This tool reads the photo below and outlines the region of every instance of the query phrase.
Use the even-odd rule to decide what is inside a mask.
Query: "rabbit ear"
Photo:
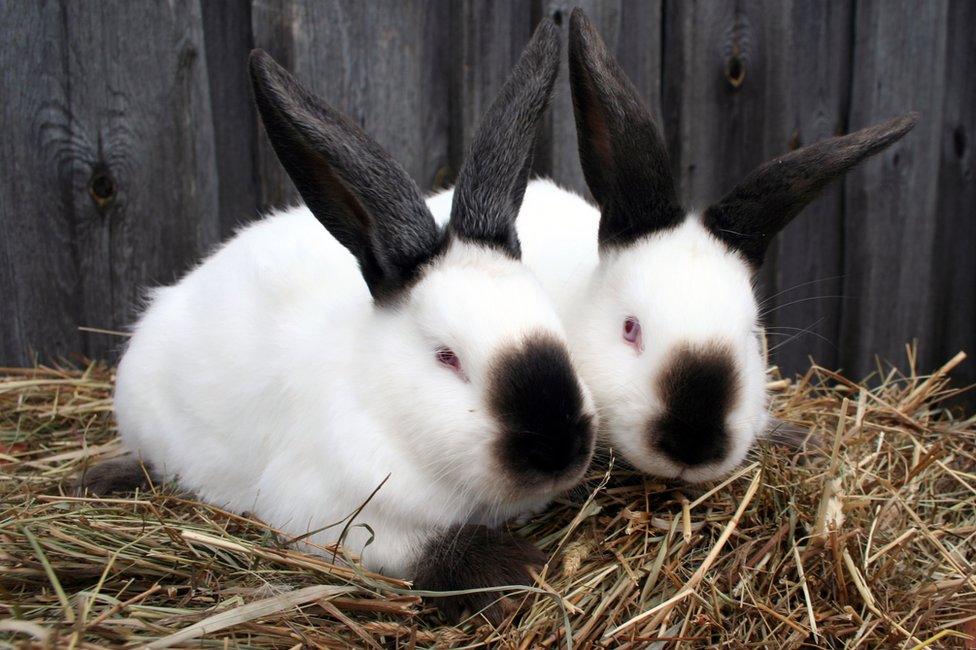
[[[905,135],[917,123],[918,113],[913,112],[848,135],[833,138],[797,150],[766,163],[752,172],[728,194],[704,213],[704,224],[718,237],[743,254],[755,268],[762,264],[765,252],[772,237],[792,220],[830,182],[867,157],[879,152]]]
[[[348,119],[305,89],[264,51],[255,48],[250,57],[250,70],[255,100],[270,140],[279,159],[311,211],[327,230],[357,258],[364,278],[374,299],[381,302],[396,295],[415,278],[421,265],[434,255],[439,246],[439,233],[419,189],[403,168],[376,143]]]
[[[515,225],[526,187],[539,122],[548,102],[559,67],[559,30],[550,18],[540,23],[505,84],[485,115],[473,139],[459,173],[454,195],[449,230],[459,238],[492,246],[516,258],[520,257],[520,247]]]
[[[641,100],[637,91],[610,53],[597,31],[581,9],[577,8],[571,13],[569,49],[570,79],[576,120],[580,160],[586,181],[602,212],[599,234],[600,247],[626,245],[652,232],[679,224],[684,215],[678,201],[665,144],[659,127]]]

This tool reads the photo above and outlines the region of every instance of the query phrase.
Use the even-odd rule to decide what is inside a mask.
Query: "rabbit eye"
[[[467,378],[461,366],[460,360],[454,351],[444,345],[436,349],[435,353],[435,357],[439,364],[449,368],[467,382]]]
[[[642,341],[642,333],[640,321],[635,317],[629,316],[624,321],[622,334],[625,341],[632,346],[639,352],[643,350]]]

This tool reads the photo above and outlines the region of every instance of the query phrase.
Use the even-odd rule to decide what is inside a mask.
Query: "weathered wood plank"
[[[900,363],[904,360],[904,343],[918,336],[929,338],[920,346],[919,367],[929,369],[945,360],[935,358],[931,337],[939,318],[951,315],[934,313],[934,292],[941,291],[934,268],[945,255],[934,246],[941,227],[949,226],[953,218],[939,213],[937,173],[940,165],[943,129],[942,116],[945,94],[947,3],[927,1],[892,3],[863,0],[857,4],[850,129],[860,128],[915,108],[924,116],[912,133],[879,155],[850,172],[845,180],[845,271],[844,292],[847,297],[842,324],[842,341],[846,370],[856,376],[874,369],[874,355]]]
[[[113,356],[122,342],[117,338],[76,331],[78,325],[120,330],[130,322],[145,285],[170,282],[216,241],[218,232],[216,175],[199,3],[194,0],[182,0],[156,5],[125,3],[3,3],[3,43],[12,51],[3,57],[11,86],[3,96],[17,98],[4,108],[11,142],[4,145],[4,168],[25,170],[2,181],[2,227],[18,233],[6,249],[4,302],[11,296],[18,324],[14,338],[5,340],[5,356],[24,361],[23,349],[36,348],[46,357],[81,352],[100,359]]]
[[[252,3],[252,35],[254,46],[264,48],[284,67],[295,73],[296,46],[294,42],[296,38],[294,20],[299,10],[292,0],[257,0]],[[291,204],[299,200],[297,192],[278,161],[257,116],[255,116],[255,170],[258,187],[258,201],[261,212]],[[306,84],[311,82],[307,79],[302,79]],[[329,101],[336,101],[331,95]]]
[[[970,354],[970,360],[954,371],[953,375],[960,385],[976,384],[976,305],[976,38],[976,4],[967,0],[954,0],[949,4],[946,56],[945,94],[941,121],[938,202],[935,213],[938,221],[933,263],[934,277],[931,308],[934,314],[933,330],[918,333],[931,350],[931,360],[936,364],[948,359],[961,349]],[[976,395],[968,395],[970,404],[976,403]]]
[[[220,230],[222,239],[230,236],[236,227],[259,216],[259,187],[256,181],[255,163],[257,140],[256,115],[252,101],[247,64],[249,52],[253,47],[251,19],[251,5],[249,0],[205,1],[201,2],[216,160],[219,183]]]
[[[810,357],[829,368],[842,364],[839,353],[840,318],[846,304],[841,296],[843,268],[843,185],[837,181],[785,229],[769,249],[768,303],[763,304],[774,361],[788,374],[806,371]],[[833,2],[821,3],[801,1],[784,8],[781,49],[772,56],[783,57],[788,66],[783,110],[788,111],[789,142],[770,143],[770,156],[778,155],[795,146],[805,146],[844,132],[849,99],[851,42],[850,37],[853,15],[853,2]],[[779,132],[780,139],[788,134]]]
[[[563,29],[563,59],[556,88],[553,93],[552,107],[542,147],[545,158],[537,166],[538,171],[549,175],[562,185],[576,190],[589,197],[579,162],[575,121],[569,85],[566,49],[570,13],[575,6],[581,7],[593,22],[648,106],[656,115],[660,115],[661,25],[661,4],[659,0],[542,0],[539,11],[544,15],[551,16]]]
[[[754,167],[801,144],[809,144],[842,130],[847,100],[851,3],[748,1],[732,3],[668,1],[665,12],[664,99],[665,126],[672,160],[686,205],[702,208],[721,196]],[[771,346],[776,347],[773,358],[788,374],[806,367],[808,352],[829,366],[838,362],[835,344],[842,303],[813,297],[838,294],[841,263],[841,187],[834,186],[790,225],[771,247],[759,279]],[[815,334],[801,335],[809,327]]]
[[[527,2],[486,2],[482,0],[457,0],[451,4],[450,32],[442,37],[450,41],[451,61],[452,66],[450,96],[451,105],[449,138],[450,150],[450,166],[441,177],[436,179],[434,185],[439,186],[452,183],[463,160],[465,152],[482,117],[507,79],[523,48],[530,38],[533,27],[532,5]]]
[[[0,3],[0,59],[3,63],[0,112],[4,133],[0,145],[0,233],[0,333],[0,355],[5,364],[29,364],[32,351],[55,355],[83,352],[82,335],[76,328],[79,311],[77,290],[78,274],[72,251],[72,224],[64,213],[70,210],[73,195],[61,182],[62,174],[68,173],[72,164],[70,130],[64,115],[69,105],[65,71],[66,43],[63,39],[65,28],[57,2],[9,3]]]
[[[430,188],[448,165],[450,42],[446,36],[451,18],[448,0],[354,2],[307,0],[263,0],[252,5],[252,21],[255,45],[266,49],[316,93],[357,122],[404,166],[423,189]],[[278,205],[295,197],[262,132],[259,138],[258,172],[263,181],[261,203],[265,206]]]

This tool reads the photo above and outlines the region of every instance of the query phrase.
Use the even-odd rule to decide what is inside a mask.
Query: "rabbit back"
[[[600,218],[598,209],[573,191],[561,187],[550,179],[540,178],[528,182],[516,225],[522,252],[522,261],[538,279],[564,319],[570,317],[599,263],[597,236]],[[454,189],[448,189],[429,196],[427,204],[439,226],[445,227],[450,218]]]
[[[357,322],[368,317],[371,307],[370,296],[352,255],[326,232],[305,207],[274,214],[244,229],[176,284],[153,291],[118,368],[115,404],[123,444],[167,476],[178,474],[182,485],[209,501],[244,510],[253,508],[269,488],[261,482],[276,465],[288,465],[292,474],[312,457],[314,448],[326,448],[334,459],[344,448],[335,423],[344,422],[343,431],[371,430],[339,370],[349,365],[356,343]],[[375,449],[357,455],[382,452]]]

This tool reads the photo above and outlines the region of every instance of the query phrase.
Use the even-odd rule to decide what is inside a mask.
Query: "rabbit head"
[[[436,479],[491,506],[549,493],[573,485],[584,472],[592,452],[595,422],[593,402],[572,365],[561,321],[537,281],[520,261],[520,247],[514,224],[524,194],[537,125],[546,107],[558,69],[559,46],[556,26],[547,20],[539,27],[475,135],[459,175],[450,221],[443,230],[437,227],[415,183],[383,149],[346,118],[302,87],[263,51],[252,53],[251,70],[256,101],[273,148],[314,216],[356,259],[374,304],[355,345],[362,359],[359,376],[371,413],[397,434],[391,443],[421,481]]]
[[[680,205],[662,134],[634,88],[584,14],[576,9],[571,16],[569,61],[580,158],[586,181],[601,211],[598,235],[599,261],[581,310],[572,320],[574,344],[581,373],[594,395],[610,445],[641,470],[655,475],[695,481],[714,479],[741,462],[752,442],[767,427],[766,366],[759,338],[759,312],[752,281],[770,241],[826,184],[863,159],[884,149],[908,132],[917,120],[914,114],[797,150],[758,167],[718,203],[703,211],[687,211]]]

